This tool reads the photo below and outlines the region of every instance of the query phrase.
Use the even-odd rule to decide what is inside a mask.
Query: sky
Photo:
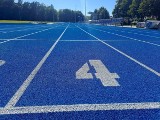
[[[85,12],[85,0],[23,0],[24,2],[26,1],[31,2],[35,1],[46,4],[47,5],[49,5],[54,4],[52,5],[56,8],[55,9],[59,10],[60,9],[64,9],[66,8],[74,10],[79,10],[83,12],[84,14]],[[89,11],[93,12],[95,10],[93,9],[99,8],[103,6],[103,7],[107,8],[108,12],[109,10],[110,15],[112,15],[112,12],[116,3],[116,0],[86,0],[87,4],[87,12],[91,12]]]

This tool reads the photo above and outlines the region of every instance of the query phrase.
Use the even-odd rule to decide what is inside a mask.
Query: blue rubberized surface
[[[35,120],[55,120],[53,119],[60,120],[94,120],[159,120],[160,118],[160,110],[126,110],[124,111],[94,111],[76,112],[70,112],[56,113],[38,114],[31,114],[15,115],[11,115],[1,116],[2,119],[13,120],[29,119],[30,120],[34,119]]]
[[[54,43],[50,41],[45,42],[43,41],[36,42],[38,41],[11,41],[11,42],[0,44],[0,59],[5,60],[6,62],[6,64],[0,67],[0,90],[0,107],[4,107],[9,100],[14,94],[23,82],[32,71],[37,64],[42,58],[48,50],[48,46],[50,46]]]
[[[30,106],[28,105],[34,106],[39,105],[37,106],[48,105],[63,105],[68,104],[66,105],[77,104],[100,104],[111,103],[148,102],[160,101],[160,92],[159,94],[160,88],[156,84],[160,84],[159,77],[151,73],[135,63],[127,59],[113,50],[100,43],[94,43],[90,42],[90,43],[85,42],[81,43],[64,43],[59,43],[59,44],[52,54],[50,56],[29,87],[17,105],[18,106]],[[75,73],[82,65],[89,60],[102,60],[103,62],[111,72],[116,72],[121,78],[117,80],[120,83],[121,87],[104,87],[98,79],[94,78],[94,80],[75,80]],[[100,54],[104,52],[106,54]]]
[[[76,25],[93,35],[144,64],[160,73],[160,66],[159,62],[160,56],[160,48],[156,45],[160,45],[160,32],[153,30],[136,29],[128,28],[123,28],[111,26],[102,26],[83,24],[70,24],[68,28],[46,61],[33,80],[16,105],[16,107],[31,106],[60,105],[87,104],[97,104],[120,103],[130,103],[153,102],[160,102],[160,77],[117,52],[99,41],[84,41],[87,40],[96,40],[96,39],[77,28]],[[62,33],[68,24],[69,23],[61,23],[53,25],[17,25],[0,24],[0,42],[33,33],[34,34],[19,38],[24,40],[9,41],[5,43],[0,44],[0,60],[5,60],[7,63],[0,67],[0,107],[4,107],[10,99],[22,84],[50,48]],[[6,115],[0,117],[3,119],[37,119],[41,118],[51,119],[55,118],[60,119],[117,119],[133,120],[138,119],[142,120],[151,119],[156,120],[160,119],[160,110],[126,110],[124,111],[100,111],[78,112],[49,113],[45,114]],[[117,73],[121,78],[117,80],[121,86],[119,87],[104,87],[100,81],[94,76],[94,80],[76,80],[75,75],[76,71],[90,60],[101,60],[109,70],[111,73]],[[133,39],[140,40],[157,44],[155,45],[133,40]],[[39,33],[34,33],[43,30],[54,27],[52,29]],[[90,72],[96,72],[93,68]],[[126,37],[118,36],[119,35],[127,36]],[[76,40],[71,42],[67,40]],[[100,31],[94,29],[96,29],[102,30]],[[23,30],[21,31],[15,31],[17,30]],[[151,36],[144,36],[149,35]]]
[[[62,36],[61,40],[93,40],[94,38],[81,31],[82,30],[75,28],[77,27],[71,27],[73,28],[68,28],[64,35]]]

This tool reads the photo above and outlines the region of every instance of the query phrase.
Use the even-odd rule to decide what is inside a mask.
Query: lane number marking
[[[120,86],[120,84],[116,81],[118,80],[115,80],[120,78],[118,74],[116,73],[110,73],[108,69],[106,67],[102,62],[101,60],[89,60],[89,64],[87,63],[84,64],[76,73],[76,79],[82,80],[83,79],[94,79],[93,74],[91,73],[89,73],[90,68],[89,65],[94,67],[94,68],[96,72],[95,74],[94,72],[94,74],[98,80],[99,79],[102,83],[102,85],[106,87],[109,86]]]
[[[5,61],[4,60],[0,60],[0,66],[4,65],[5,63]]]

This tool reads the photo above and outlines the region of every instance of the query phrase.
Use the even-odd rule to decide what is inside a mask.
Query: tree
[[[81,11],[75,11],[67,9],[62,9],[64,10],[60,10],[59,13],[59,21],[62,22],[75,22],[84,21],[84,16]]]
[[[0,19],[12,19],[13,18],[12,11],[13,13],[14,4],[14,0],[0,0]]]
[[[116,17],[130,17],[130,15],[128,13],[129,8],[132,3],[132,0],[117,0],[116,3],[117,3],[113,11],[113,16]]]
[[[129,7],[128,14],[133,18],[140,18],[141,16],[141,15],[138,10],[139,10],[139,7],[142,1],[143,0],[133,0],[131,5]]]
[[[116,17],[128,17],[144,19],[146,17],[151,17],[151,18],[153,17],[157,19],[160,19],[160,0],[117,0],[116,3],[115,7],[113,11],[113,16]]]
[[[94,20],[98,20],[98,10],[96,9],[95,8],[94,12],[90,12],[90,15],[91,13],[90,19]]]
[[[59,18],[59,20],[65,22],[75,22],[82,21],[84,20],[84,16],[81,11],[75,11],[68,9],[60,10],[58,14],[57,10],[55,10],[53,5],[47,6],[38,2],[24,2],[23,4],[23,0],[18,0],[17,4],[16,2],[15,4],[14,0],[0,0],[0,19],[3,20],[20,20],[37,21],[54,21],[54,22],[58,21],[58,16]],[[58,15],[59,13],[59,16]]]
[[[102,7],[98,9],[95,9],[93,13],[91,15],[91,19],[97,20],[102,19],[109,19],[110,17],[109,13],[106,8]]]
[[[160,1],[158,0],[143,0],[140,5],[139,9],[139,13],[140,13],[144,16],[149,17],[154,16],[158,19],[160,19],[160,6],[159,8],[160,4]]]
[[[84,16],[82,12],[80,11],[74,11],[75,17],[75,22],[79,22],[84,21]]]
[[[60,10],[59,13],[59,21],[62,22],[70,22],[74,21],[74,15],[72,10],[66,9],[62,9],[64,10]]]
[[[122,17],[121,8],[122,0],[117,0],[116,3],[115,7],[112,13],[113,15],[113,17],[118,18],[118,17]]]
[[[24,2],[22,9],[22,20],[30,20],[30,11],[31,13],[30,7],[30,3],[28,2]]]
[[[18,11],[19,15],[19,20],[21,20],[22,16],[21,17],[22,13],[21,15],[23,4],[23,0],[18,0],[18,5],[17,3],[18,7],[18,9],[19,13]]]
[[[160,0],[154,0],[154,8],[152,9],[154,17],[155,15],[157,19],[160,20]]]
[[[100,9],[99,7],[98,14],[98,19],[109,19],[110,17],[109,13],[106,8],[102,7]]]
[[[144,16],[151,16],[151,0],[143,0],[140,5],[139,8],[139,13],[140,13]]]

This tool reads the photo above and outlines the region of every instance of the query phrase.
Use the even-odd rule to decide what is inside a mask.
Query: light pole
[[[75,24],[77,22],[77,18],[76,9],[75,12]]]
[[[86,0],[85,1],[85,21],[87,16],[86,15]]]

